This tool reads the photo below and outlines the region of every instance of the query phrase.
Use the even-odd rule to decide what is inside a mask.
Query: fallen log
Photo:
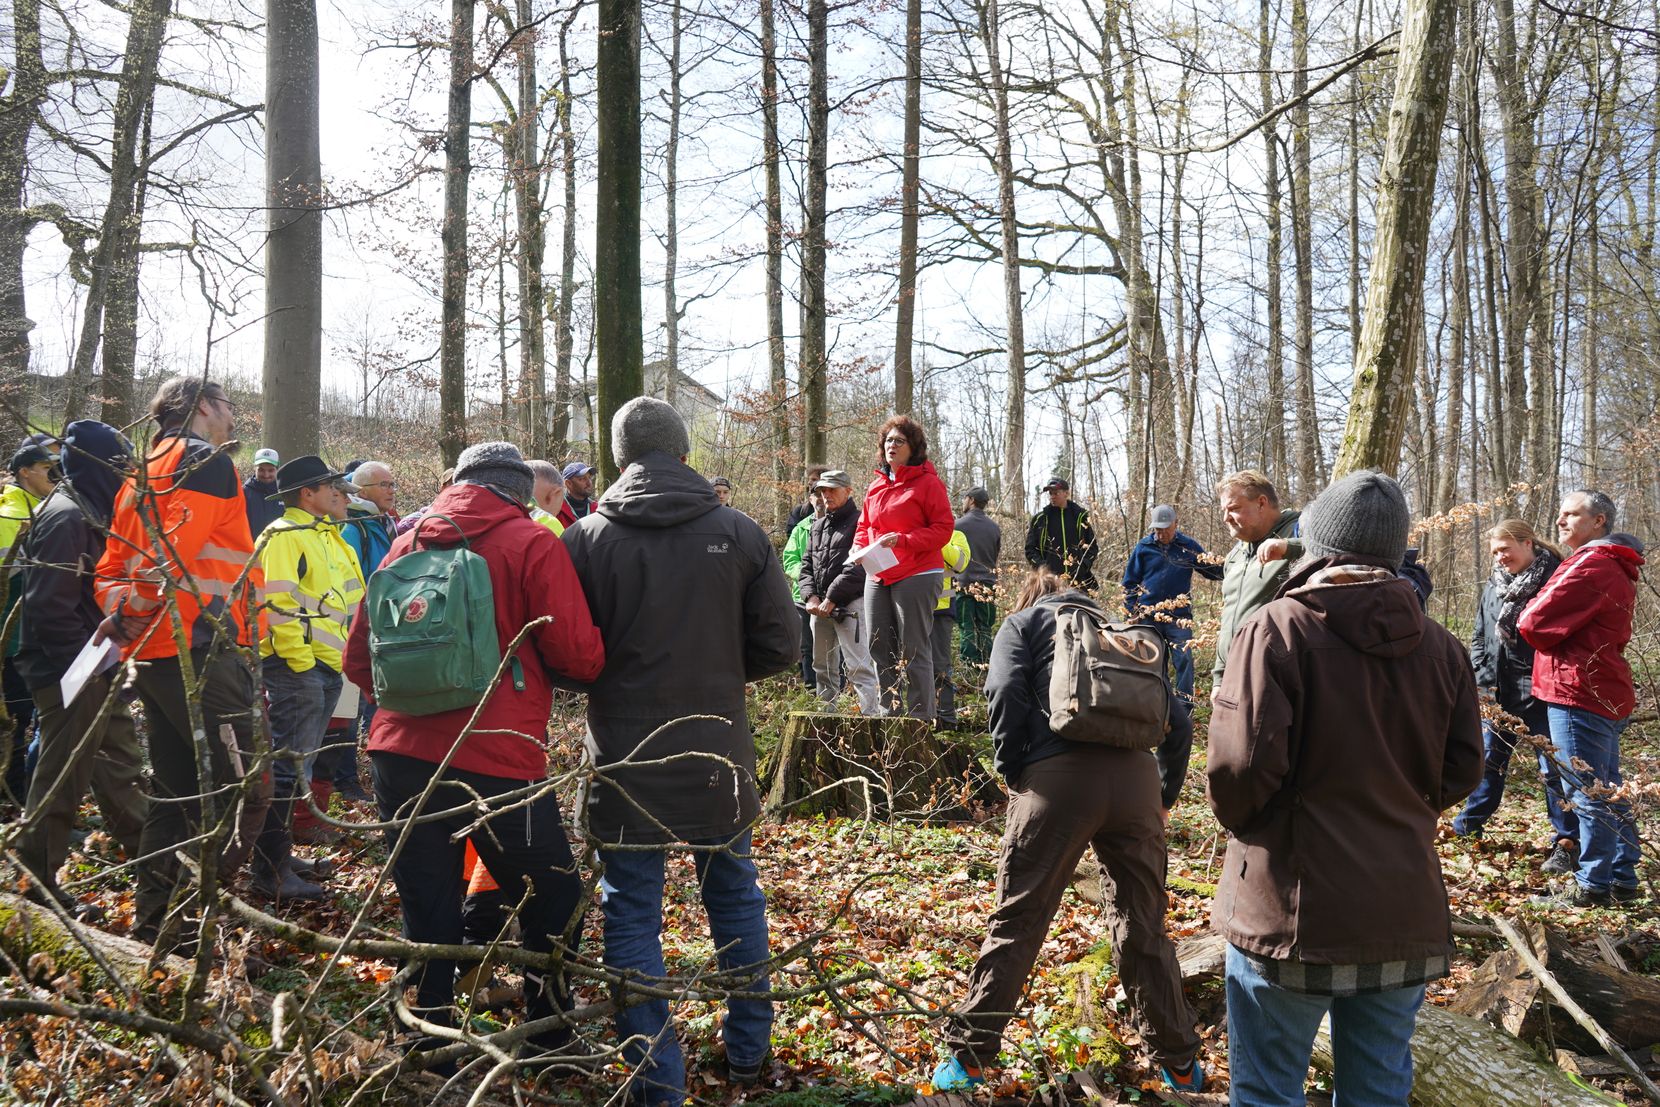
[[[777,747],[759,768],[768,812],[780,816],[831,814],[879,818],[964,819],[972,816],[971,801],[989,802],[1002,796],[968,744],[937,733],[922,720],[803,712],[791,712]]]
[[[1570,1075],[1539,1059],[1530,1047],[1487,1023],[1426,1004],[1419,1012],[1411,1046],[1415,1078],[1408,1102],[1414,1107],[1605,1107],[1621,1102],[1575,1081]],[[1315,1069],[1329,1075],[1333,1069],[1329,1023],[1323,1023],[1316,1039],[1313,1060]]]
[[[1660,980],[1616,968],[1605,954],[1574,949],[1567,935],[1534,919],[1517,927],[1528,950],[1597,1025],[1624,1049],[1640,1049],[1660,1042]],[[1541,979],[1527,967],[1519,949],[1501,949],[1479,967],[1449,1007],[1459,1013],[1486,1020],[1526,1041],[1550,1038],[1579,1052],[1601,1051],[1593,1036],[1554,1004],[1545,1004]]]

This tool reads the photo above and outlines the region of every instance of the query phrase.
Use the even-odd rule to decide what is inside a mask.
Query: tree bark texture
[[[998,207],[1006,318],[1007,378],[1005,402],[1006,424],[1003,474],[1004,510],[1010,519],[1020,519],[1026,516],[1026,493],[1024,471],[1026,374],[1024,331],[1024,308],[1020,269],[1020,247],[1015,195],[1007,77],[1001,58],[1001,26],[998,0],[986,0],[981,10],[981,32],[986,50],[994,104],[995,153],[998,182]]]
[[[117,255],[122,261],[116,267],[107,293],[103,344],[101,400],[99,418],[110,425],[122,428],[142,415],[134,402],[133,391],[137,357],[140,265],[142,261],[141,232],[149,181],[146,169],[149,162],[154,111],[153,100],[146,107],[138,154],[139,173],[135,185],[132,212],[122,229],[123,240],[119,245]]]
[[[27,405],[23,381],[30,365],[32,320],[28,317],[23,269],[27,238],[34,221],[24,212],[24,183],[29,139],[48,88],[40,36],[40,0],[14,0],[12,24],[14,51],[10,92],[0,99],[0,402],[21,412]],[[14,422],[8,412],[3,416],[14,440],[24,432],[21,422]]]
[[[1278,126],[1271,120],[1263,129],[1264,153],[1264,194],[1266,206],[1267,235],[1265,248],[1266,284],[1266,329],[1265,368],[1267,393],[1264,411],[1268,422],[1264,462],[1267,471],[1276,481],[1287,477],[1284,414],[1286,410],[1285,394],[1282,274],[1283,234]],[[1267,114],[1275,104],[1275,92],[1272,81],[1273,59],[1273,12],[1271,0],[1260,0],[1258,25],[1261,110]]]
[[[773,530],[782,532],[793,498],[787,493],[791,474],[802,469],[806,460],[791,450],[791,399],[786,363],[783,299],[784,220],[782,200],[778,73],[774,0],[760,0],[760,19],[762,74],[761,96],[766,218],[765,292],[767,320],[767,340],[773,444],[773,472],[776,492],[773,503]]]
[[[100,227],[83,314],[81,334],[72,359],[66,388],[65,423],[84,415],[94,365],[102,340],[105,304],[111,288],[125,280],[125,269],[135,263],[139,229],[127,227],[134,216],[136,185],[141,168],[137,154],[143,121],[154,93],[157,68],[171,9],[171,0],[137,0],[132,5],[115,105],[110,158],[110,190]],[[131,243],[131,254],[123,249]]]
[[[267,0],[266,191],[268,214],[265,339],[262,379],[262,445],[275,448],[284,459],[317,452],[322,348],[322,191],[320,160],[320,60],[315,0]]]
[[[513,176],[516,217],[518,288],[520,319],[520,395],[524,406],[525,444],[534,457],[545,458],[548,452],[548,425],[546,408],[544,263],[545,255],[545,213],[542,188],[544,169],[541,160],[541,100],[537,70],[537,31],[529,29],[534,17],[531,0],[516,0],[515,14],[518,58],[517,107],[513,138]]]
[[[829,58],[828,33],[829,6],[827,0],[807,0],[809,81],[807,123],[807,162],[805,172],[800,284],[800,350],[798,370],[804,407],[803,445],[807,459],[820,459],[828,455],[828,383],[826,271],[827,255],[826,229],[829,120],[828,77]]]
[[[555,405],[551,435],[553,445],[562,453],[567,449],[573,405],[572,370],[574,351],[573,307],[575,292],[577,184],[576,179],[577,160],[576,140],[572,124],[572,68],[568,47],[569,30],[581,8],[576,8],[561,26],[559,35],[560,91],[556,113],[564,190],[561,237],[559,295],[555,313],[556,359],[554,395]]]
[[[897,413],[910,414],[914,407],[913,343],[918,259],[922,77],[922,0],[907,0],[905,65],[904,142],[901,193],[902,205],[896,335],[894,361],[894,408]]]
[[[611,418],[622,405],[643,393],[640,236],[640,0],[599,0],[598,93],[598,168],[594,298],[596,318],[599,456],[592,460],[609,484],[620,472],[612,453]]]
[[[1456,50],[1457,0],[1407,0],[1385,156],[1380,172],[1376,225],[1365,312],[1347,423],[1334,471],[1334,478],[1365,467],[1395,472],[1399,464],[1423,324],[1423,283],[1428,235],[1433,211],[1441,128],[1447,107],[1449,82]]]
[[[681,81],[682,7],[680,0],[671,0],[671,49],[669,61],[669,126],[665,154],[665,233],[664,292],[665,368],[662,398],[671,406],[675,405],[679,368],[679,328],[681,311],[676,288],[678,257],[677,186],[678,152],[680,138],[682,99]]]
[[[1293,54],[1292,95],[1299,103],[1292,113],[1292,160],[1291,185],[1292,229],[1295,260],[1295,313],[1294,332],[1295,370],[1295,422],[1297,486],[1300,499],[1306,503],[1318,493],[1323,469],[1323,460],[1315,402],[1313,287],[1310,112],[1307,100],[1309,53],[1309,17],[1307,0],[1291,0],[1291,17]]]

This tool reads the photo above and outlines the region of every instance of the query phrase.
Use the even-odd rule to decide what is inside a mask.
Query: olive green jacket
[[[1223,567],[1221,623],[1217,641],[1213,677],[1218,684],[1224,671],[1228,649],[1237,630],[1252,614],[1272,600],[1289,576],[1291,566],[1300,554],[1300,547],[1285,559],[1263,564],[1256,560],[1257,543],[1237,541],[1228,553]],[[1295,539],[1299,511],[1283,509],[1278,521],[1265,538]]]

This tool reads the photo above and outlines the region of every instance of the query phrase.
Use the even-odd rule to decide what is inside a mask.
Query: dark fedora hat
[[[341,480],[351,488],[343,473],[331,470],[321,458],[315,455],[303,455],[282,465],[277,472],[277,490],[266,499],[274,499],[286,493],[334,480]]]

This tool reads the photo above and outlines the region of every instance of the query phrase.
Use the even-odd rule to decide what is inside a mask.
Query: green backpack
[[[486,560],[471,550],[464,533],[458,546],[450,548],[419,548],[419,530],[430,519],[442,520],[460,532],[461,528],[445,515],[430,515],[416,526],[415,546],[405,555],[380,567],[369,579],[366,602],[374,697],[380,707],[412,715],[426,715],[477,705],[490,687],[502,658],[495,617],[491,579]]]

